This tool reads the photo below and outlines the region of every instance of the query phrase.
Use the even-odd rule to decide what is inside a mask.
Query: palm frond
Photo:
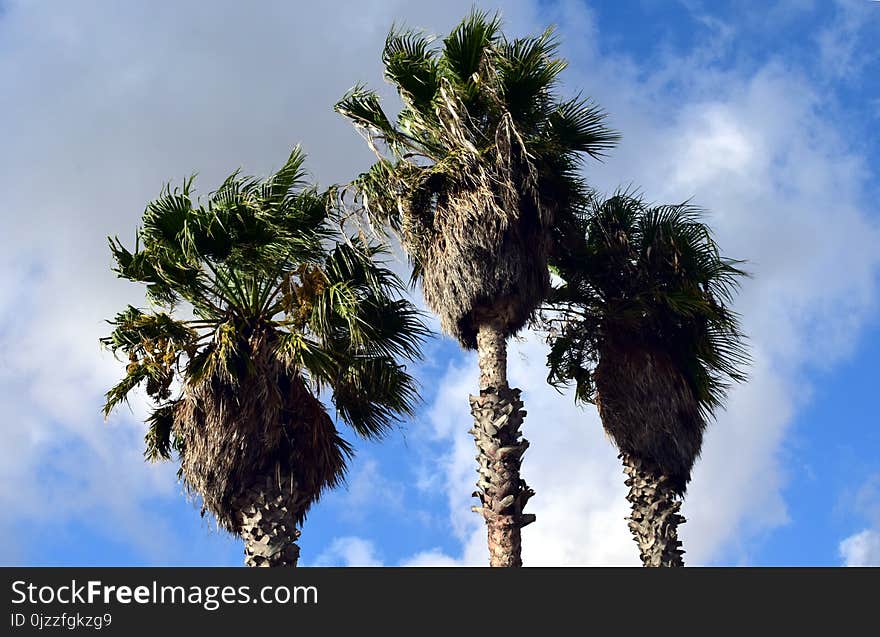
[[[149,415],[146,421],[148,428],[145,438],[145,448],[144,457],[151,462],[157,462],[163,460],[170,460],[172,451],[182,452],[181,442],[175,435],[173,431],[174,421],[174,411],[179,402],[173,402],[158,407]]]
[[[385,69],[385,77],[391,83],[397,86],[405,101],[424,115],[430,113],[430,107],[439,87],[439,70],[436,58],[430,48],[431,40],[422,33],[410,30],[398,31],[392,30],[386,40],[382,56]]]
[[[411,416],[419,399],[416,382],[393,358],[382,356],[360,356],[348,360],[340,375],[333,384],[333,401],[340,417],[362,436],[371,438],[381,436],[395,422],[406,416]]]
[[[559,43],[553,28],[549,28],[539,37],[519,38],[499,45],[498,68],[501,86],[501,95],[508,110],[519,120],[538,122],[545,119],[554,101],[553,91],[559,75],[567,66],[567,62],[558,56]]]
[[[607,114],[598,106],[588,99],[579,97],[558,104],[547,118],[548,127],[547,132],[549,140],[561,149],[587,154],[595,159],[601,159],[620,139],[620,135],[606,126]]]
[[[501,24],[500,15],[474,10],[463,19],[443,41],[441,63],[445,69],[466,92],[474,83],[474,75],[478,73],[487,55],[489,48],[498,41]]]
[[[350,119],[356,126],[376,134],[376,136],[390,145],[394,144],[400,140],[400,132],[392,125],[381,106],[380,100],[377,94],[360,86],[356,86],[347,93],[334,107],[337,112]]]
[[[280,205],[289,195],[291,190],[303,186],[306,175],[304,168],[305,154],[300,146],[295,146],[284,165],[275,173],[261,184],[261,195],[264,206],[271,208]]]

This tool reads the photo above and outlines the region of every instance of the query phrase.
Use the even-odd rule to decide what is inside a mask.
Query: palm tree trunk
[[[268,477],[264,483],[253,486],[240,497],[241,505],[241,519],[240,534],[245,544],[245,565],[251,567],[264,567],[297,566],[300,550],[296,542],[300,535],[295,523],[296,517],[291,503],[296,501],[295,495],[287,484],[281,484],[273,477]]]
[[[620,454],[624,467],[624,473],[628,476],[625,483],[630,489],[626,499],[632,504],[632,514],[629,520],[629,527],[639,547],[642,562],[644,567],[684,567],[683,554],[677,532],[678,525],[686,521],[678,512],[681,506],[679,495],[672,487],[667,477],[654,467],[628,454]]]
[[[480,396],[470,396],[471,411],[474,418],[474,427],[469,431],[474,437],[478,452],[478,490],[473,494],[481,500],[481,506],[472,508],[483,515],[487,525],[490,567],[521,567],[521,528],[534,521],[536,516],[522,513],[526,503],[534,493],[520,477],[521,458],[529,443],[521,437],[520,428],[526,413],[522,408],[519,389],[512,389],[508,386],[506,372],[506,340],[503,331],[492,325],[482,325],[477,334],[478,355],[480,371]]]

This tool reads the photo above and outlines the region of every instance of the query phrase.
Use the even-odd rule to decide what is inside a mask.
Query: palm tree
[[[550,311],[542,317],[552,345],[548,360],[550,382],[555,385],[575,384],[577,401],[596,403],[604,428],[621,452],[632,511],[629,523],[645,566],[683,566],[683,559],[676,527],[685,520],[678,512],[700,450],[706,424],[720,405],[731,382],[745,380],[743,369],[748,359],[736,314],[728,308],[743,272],[736,262],[721,257],[708,227],[701,220],[701,211],[691,205],[647,206],[640,198],[624,192],[603,201],[594,201],[583,217],[580,246],[555,260],[555,271],[563,282],[551,293]]]
[[[378,259],[383,250],[356,237],[347,238],[328,213],[332,197],[304,184],[303,154],[297,147],[280,170],[264,181],[232,174],[203,204],[191,196],[192,177],[147,205],[132,253],[114,238],[110,244],[119,277],[145,284],[152,311],[129,306],[110,322],[115,328],[102,343],[129,358],[125,377],[106,393],[105,416],[141,384],[156,405],[147,420],[146,458],[155,461],[179,454],[181,478],[188,492],[201,498],[203,513],[210,512],[222,528],[245,539],[245,563],[251,566],[297,565],[299,526],[322,492],[341,483],[352,449],[339,433],[321,396],[329,396],[340,419],[364,437],[378,437],[402,415],[411,414],[416,398],[416,384],[397,359],[415,359],[425,330],[413,305],[396,297],[403,285]]]
[[[420,32],[392,30],[382,51],[386,79],[397,88],[404,105],[394,124],[386,116],[375,93],[356,86],[335,107],[363,132],[379,160],[354,182],[356,198],[370,222],[397,234],[412,263],[412,282],[421,281],[427,306],[439,316],[443,331],[455,337],[464,348],[478,351],[481,395],[470,397],[479,466],[478,496],[487,527],[491,566],[521,566],[521,528],[535,519],[522,511],[532,492],[520,477],[521,458],[528,444],[519,433],[524,415],[519,390],[508,387],[506,371],[506,340],[524,326],[548,291],[547,258],[553,247],[552,227],[564,221],[573,202],[584,196],[578,172],[583,155],[599,156],[617,137],[603,126],[604,113],[582,97],[562,101],[555,94],[559,74],[567,64],[557,56],[557,44],[551,29],[537,37],[508,40],[501,34],[499,17],[473,11],[439,45]]]

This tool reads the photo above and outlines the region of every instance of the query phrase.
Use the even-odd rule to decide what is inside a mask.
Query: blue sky
[[[0,527],[11,540],[0,547],[2,564],[240,564],[241,543],[218,532],[181,495],[171,466],[146,465],[141,458],[143,405],[101,421],[101,395],[122,369],[96,345],[117,307],[141,300],[140,291],[112,277],[104,236],[131,237],[144,205],[166,181],[199,171],[198,186],[207,191],[234,168],[261,175],[280,164],[293,144],[303,142],[316,181],[343,181],[369,164],[370,152],[330,106],[345,90],[361,80],[381,89],[380,46],[394,20],[442,34],[470,8],[470,2],[337,1],[303,9],[286,2],[217,3],[210,13],[198,2],[114,3],[63,3],[0,1],[0,139],[4,139],[0,186],[4,230],[0,258],[0,421]],[[690,198],[706,208],[725,253],[748,260],[754,276],[737,301],[754,349],[752,381],[732,392],[728,408],[712,426],[683,509],[686,556],[694,564],[805,565],[880,564],[880,431],[875,403],[880,336],[877,299],[880,265],[880,138],[880,3],[858,0],[749,2],[522,0],[481,5],[502,10],[509,34],[533,33],[556,23],[569,61],[565,90],[583,91],[607,109],[624,140],[603,164],[587,164],[587,177],[603,191],[634,183],[653,201],[675,202]],[[447,338],[436,337],[418,371],[424,403],[419,415],[380,443],[359,443],[346,488],[329,494],[311,511],[301,541],[304,564],[483,564],[484,534],[469,497],[475,477],[466,395],[476,387],[476,361]],[[527,410],[524,476],[538,492],[529,505],[539,520],[524,531],[526,564],[637,564],[637,555],[625,525],[624,477],[594,412],[545,387],[542,345],[526,333],[511,349],[511,379],[523,389]]]

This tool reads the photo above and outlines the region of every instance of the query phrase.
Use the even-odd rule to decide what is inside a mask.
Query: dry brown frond
[[[596,389],[596,403],[605,429],[622,453],[659,467],[661,473],[667,477],[678,494],[684,494],[693,465],[699,454],[706,423],[691,387],[669,357],[660,350],[640,344],[628,347],[625,343],[607,343],[604,347],[594,374]]]
[[[440,118],[446,132],[458,151],[442,170],[455,172],[448,179],[457,185],[430,210],[431,202],[412,199],[408,208],[402,211],[404,245],[421,265],[425,300],[430,309],[440,316],[442,329],[458,338],[465,347],[475,349],[478,325],[488,322],[496,324],[509,336],[523,327],[547,292],[549,284],[547,264],[549,245],[548,229],[553,219],[553,210],[537,195],[536,172],[510,114],[502,117],[493,145],[494,161],[488,161],[476,148],[467,121],[457,114],[467,111],[450,92],[442,91],[446,105]],[[424,222],[433,215],[430,224]]]
[[[240,510],[235,501],[253,487],[253,480],[262,480],[268,475],[276,475],[281,491],[288,494],[291,500],[288,504],[298,525],[325,488],[336,486],[344,472],[349,447],[340,437],[332,420],[321,403],[312,393],[296,369],[286,367],[274,354],[272,336],[258,333],[251,336],[246,345],[250,350],[247,357],[252,367],[238,376],[240,382],[234,386],[218,373],[211,374],[203,382],[185,387],[184,397],[175,411],[175,430],[187,451],[181,455],[181,473],[187,490],[202,499],[203,508],[213,514],[222,528],[234,533],[240,533]]]

